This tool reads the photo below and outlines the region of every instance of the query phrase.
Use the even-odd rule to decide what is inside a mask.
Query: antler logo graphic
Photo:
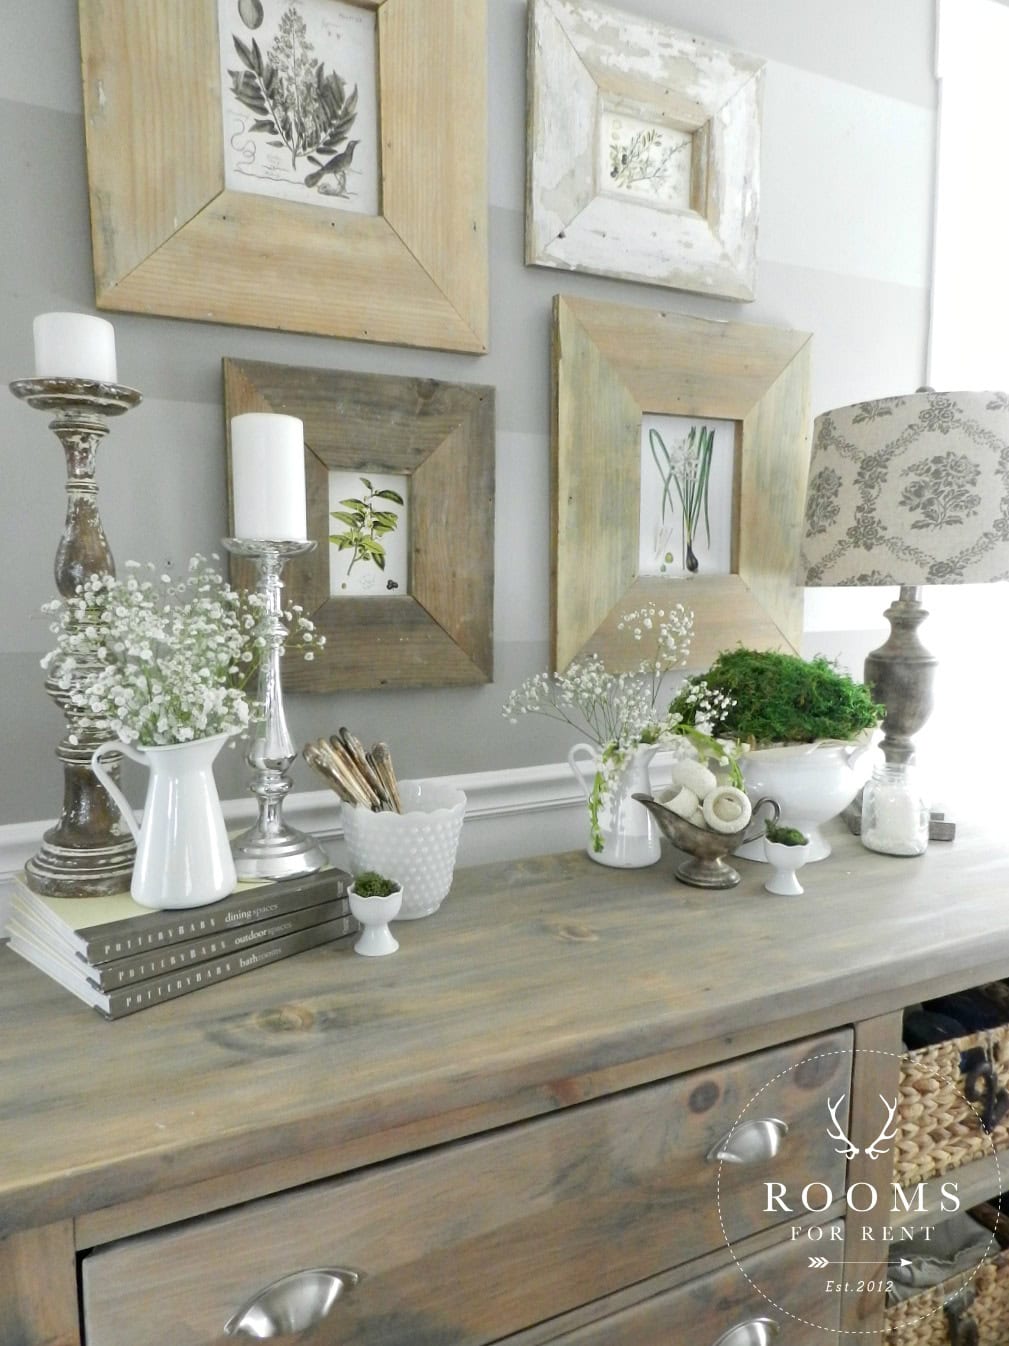
[[[883,1095],[878,1095],[887,1113],[887,1117],[879,1134],[863,1151],[872,1161],[889,1152],[890,1146],[882,1146],[882,1142],[896,1140],[897,1130],[887,1130],[895,1120],[898,1101],[888,1102]],[[835,1103],[828,1100],[827,1107],[834,1126],[833,1130],[828,1128],[827,1136],[842,1143],[836,1148],[834,1152],[848,1158],[853,1158],[861,1152],[846,1133],[838,1117],[839,1110],[846,1096],[842,1094]]]
[[[853,1158],[860,1153],[859,1147],[855,1146],[845,1132],[838,1118],[838,1112],[846,1096],[842,1094],[837,1101],[832,1104],[828,1098],[828,1111],[836,1129],[827,1131],[828,1137],[842,1142],[842,1148],[835,1148],[835,1153],[843,1155],[847,1158]]]
[[[889,1152],[890,1146],[879,1148],[882,1141],[891,1141],[897,1138],[897,1130],[890,1131],[886,1130],[894,1121],[897,1109],[897,1100],[895,1099],[891,1105],[883,1096],[879,1095],[881,1101],[887,1111],[887,1118],[879,1134],[865,1150],[865,1154],[871,1159],[876,1159]]]

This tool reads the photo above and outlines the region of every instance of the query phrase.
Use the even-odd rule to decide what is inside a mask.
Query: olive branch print
[[[347,571],[348,577],[356,564],[361,561],[375,565],[382,572],[386,566],[386,548],[379,539],[396,531],[401,517],[394,511],[375,506],[374,501],[384,501],[404,507],[405,501],[400,494],[390,489],[376,490],[369,479],[361,477],[366,493],[363,499],[349,498],[340,501],[342,509],[330,512],[332,517],[345,526],[346,531],[329,536],[329,541],[341,551],[350,550],[352,554]]]
[[[315,187],[326,174],[346,174],[358,142],[347,140],[357,114],[358,87],[348,93],[345,82],[334,71],[327,73],[322,63],[315,58],[304,19],[294,8],[288,8],[280,19],[277,33],[265,57],[254,37],[249,45],[233,34],[234,46],[245,68],[240,71],[229,70],[234,97],[257,116],[249,130],[272,137],[268,143],[275,148],[287,148],[294,170],[299,160],[306,157],[316,170],[305,177],[305,186]]]
[[[685,143],[669,146],[663,145],[661,132],[651,129],[634,133],[623,148],[616,138],[610,145],[610,177],[618,187],[630,187],[639,182],[660,182],[672,175],[672,161],[677,153],[686,147]]]

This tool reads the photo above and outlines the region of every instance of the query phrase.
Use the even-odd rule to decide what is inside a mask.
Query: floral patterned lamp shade
[[[921,585],[1009,580],[1009,398],[1002,392],[921,392],[830,410],[816,419],[806,506],[806,530],[801,559],[806,585],[900,585],[899,596],[884,613],[892,629],[887,641],[865,659],[864,680],[886,709],[881,747],[889,765],[902,767],[914,758],[913,737],[931,714],[936,660],[919,640],[918,628],[927,615],[921,603]],[[953,826],[946,821],[934,835],[950,839]]]
[[[829,411],[816,419],[806,509],[806,530],[801,561],[806,585],[914,585],[1009,580],[1009,397],[1000,392],[924,392],[888,398]]]

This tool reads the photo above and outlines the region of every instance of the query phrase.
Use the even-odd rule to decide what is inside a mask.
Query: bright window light
[[[936,203],[928,383],[937,389],[1009,389],[1009,173],[1005,172],[1006,130],[1009,124],[1009,5],[994,0],[937,0],[937,75],[940,83]],[[921,636],[940,659],[934,715],[918,739],[919,757],[939,801],[946,781],[957,780],[956,801],[960,807],[968,795],[980,806],[997,782],[1000,798],[1009,743],[1004,650],[1009,646],[1009,583],[926,588],[922,598],[932,615]]]

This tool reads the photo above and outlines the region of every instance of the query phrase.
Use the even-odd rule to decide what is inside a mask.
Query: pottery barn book
[[[10,948],[108,1019],[117,1019],[311,948],[340,939],[357,930],[357,924],[352,917],[344,916],[214,958],[206,962],[195,963],[178,971],[106,992],[100,991],[88,977],[86,965],[39,945],[12,920],[9,927]]]
[[[50,930],[20,907],[13,911],[9,927],[11,938],[15,933],[41,947],[70,958],[78,971],[83,969],[97,989],[104,992],[177,971],[183,967],[203,962],[316,925],[350,915],[348,898],[342,897],[293,912],[206,935],[201,935],[99,964],[86,962],[67,945],[54,943]]]
[[[350,877],[342,870],[331,868],[305,878],[280,882],[240,883],[229,897],[200,908],[154,911],[138,906],[127,894],[85,900],[51,898],[33,893],[20,878],[15,878],[8,929],[10,948],[108,1018],[117,1018],[312,947],[348,936],[359,929],[350,914],[346,892]]]
[[[23,912],[52,932],[50,936],[88,964],[103,964],[131,955],[276,918],[285,913],[344,898],[351,878],[341,869],[329,868],[303,878],[274,882],[240,882],[231,895],[204,907],[156,911],[137,905],[128,894],[82,899],[55,898],[36,894],[17,875],[13,881],[12,916]]]

